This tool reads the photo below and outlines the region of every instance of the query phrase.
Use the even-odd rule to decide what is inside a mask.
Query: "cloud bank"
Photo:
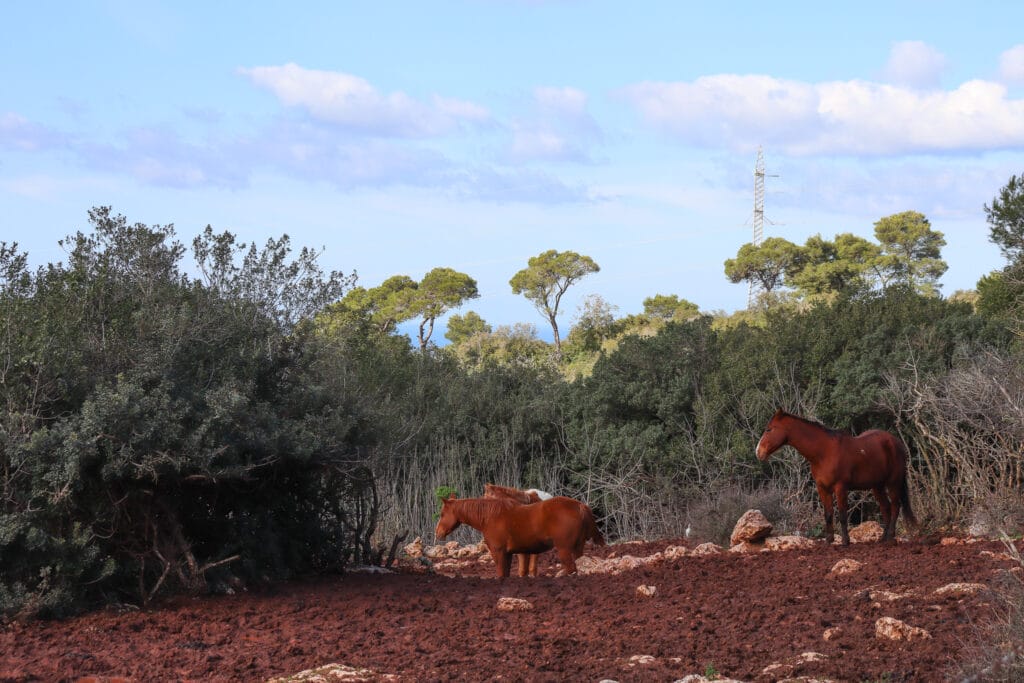
[[[648,125],[684,143],[709,147],[723,147],[748,151],[761,143],[795,156],[828,155],[885,156],[913,153],[979,152],[1024,147],[1024,100],[1010,98],[1004,84],[972,79],[951,91],[918,89],[859,80],[810,83],[758,75],[723,75],[705,76],[690,82],[643,82],[623,88],[619,94],[637,110]]]
[[[365,134],[386,137],[401,137],[418,138],[439,136],[456,131],[462,124],[486,122],[490,117],[486,108],[467,101],[434,95],[429,101],[420,101],[402,92],[382,93],[364,79],[347,73],[307,69],[290,62],[282,66],[266,66],[240,69],[252,82],[271,91],[285,106],[303,108],[315,119]]]

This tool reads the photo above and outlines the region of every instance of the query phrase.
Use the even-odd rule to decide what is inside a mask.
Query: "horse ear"
[[[456,498],[456,494],[453,492],[449,494],[449,495],[445,500],[449,501],[457,499]]]
[[[778,408],[775,413],[773,417],[775,418],[779,418],[787,414],[785,410],[782,408]]]

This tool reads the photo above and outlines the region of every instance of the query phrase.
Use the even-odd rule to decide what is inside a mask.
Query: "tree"
[[[785,276],[799,261],[801,247],[783,238],[771,237],[766,239],[759,245],[748,243],[741,246],[735,259],[725,260],[725,274],[731,282],[736,283],[743,281],[758,285],[768,294],[784,285]]]
[[[942,233],[931,229],[930,222],[923,214],[913,211],[907,211],[882,218],[875,223],[875,235],[880,244],[882,252],[875,269],[884,286],[896,283],[904,283],[915,291],[929,295],[936,295],[939,287],[938,280],[949,267],[941,257],[941,249],[946,243]]]
[[[651,317],[667,321],[675,320],[684,321],[692,319],[700,314],[699,307],[693,303],[676,295],[665,295],[658,294],[647,298],[643,302],[644,314]]]
[[[557,318],[560,302],[567,289],[583,277],[601,269],[592,258],[571,251],[561,252],[549,250],[541,254],[530,258],[528,262],[528,267],[516,273],[509,281],[514,294],[523,294],[545,317],[552,327],[557,356],[561,357],[561,342],[558,329]]]
[[[435,320],[450,310],[461,306],[465,301],[479,296],[476,281],[467,275],[445,267],[439,267],[428,272],[415,290],[412,308],[421,319],[418,332],[418,338],[421,351],[425,350],[433,331]]]
[[[599,350],[603,341],[612,337],[616,333],[615,314],[618,307],[608,303],[601,295],[593,294],[585,297],[579,305],[575,318],[575,322],[567,338],[577,344],[581,351],[594,352]]]
[[[1024,254],[1024,173],[1020,176],[1014,175],[999,192],[998,196],[994,198],[991,205],[984,205],[986,219],[991,227],[990,241],[998,245],[1004,256],[1013,263],[1019,261]]]
[[[841,233],[832,241],[825,240],[819,235],[811,236],[802,248],[799,258],[787,274],[788,282],[807,298],[867,288],[866,274],[881,254],[881,248],[867,240],[850,233]]]
[[[445,336],[452,344],[457,346],[463,344],[476,335],[489,333],[493,330],[480,315],[473,311],[467,311],[464,317],[454,313],[448,320]]]

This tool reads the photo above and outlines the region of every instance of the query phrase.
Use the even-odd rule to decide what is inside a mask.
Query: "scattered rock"
[[[656,594],[657,590],[656,586],[650,585],[639,585],[636,589],[636,594],[641,597],[652,597]]]
[[[1012,556],[1007,553],[998,553],[991,551],[983,550],[978,554],[983,557],[989,557],[995,560],[1012,561],[1016,560]]]
[[[763,542],[757,543],[742,541],[732,545],[727,552],[738,553],[759,553],[765,550],[766,546]]]
[[[808,651],[810,652],[805,652],[798,656],[798,661],[802,663],[815,662],[819,662],[828,659],[827,655],[818,652]]]
[[[875,622],[875,638],[886,639],[901,641],[908,641],[920,639],[930,639],[931,635],[927,630],[909,625],[902,621],[889,617],[882,617]]]
[[[661,552],[662,557],[667,560],[672,560],[687,557],[690,553],[687,548],[682,546],[670,546]]]
[[[761,676],[768,676],[773,680],[777,680],[788,677],[794,672],[795,668],[794,665],[782,663],[773,663],[763,668],[761,672]]]
[[[770,535],[773,526],[759,510],[753,509],[744,513],[738,521],[730,537],[730,545],[734,546],[742,542],[754,543],[761,542]]]
[[[695,547],[690,553],[691,556],[703,556],[720,553],[724,550],[714,543],[706,542]]]
[[[828,628],[823,632],[823,638],[826,642],[830,642],[836,640],[844,634],[842,627],[837,626]]]
[[[974,537],[942,537],[938,544],[945,546],[950,545],[963,545],[977,543],[985,539]]]
[[[630,657],[627,663],[631,667],[639,665],[647,665],[655,663],[657,661],[655,657],[651,655],[641,654],[643,655],[634,655]]]
[[[408,557],[412,558],[419,558],[423,556],[424,550],[424,546],[421,537],[416,537],[412,542],[404,546],[403,550]]]
[[[659,553],[646,557],[637,557],[629,555],[604,559],[587,556],[580,557],[576,562],[577,572],[582,575],[593,574],[616,574],[641,567],[654,562],[660,561],[663,556]]]
[[[533,604],[524,599],[509,597],[501,597],[497,602],[496,608],[500,611],[528,611],[533,609]]]
[[[950,583],[935,590],[934,594],[945,596],[950,595],[958,597],[962,597],[972,595],[987,589],[986,585],[978,583]]]
[[[424,551],[427,557],[432,558],[439,558],[452,557],[452,555],[459,547],[459,543],[456,541],[451,541],[443,545],[435,545],[428,548]]]
[[[831,574],[840,575],[848,574],[857,571],[862,568],[863,563],[850,558],[845,558],[840,560],[834,565],[830,571]]]
[[[313,669],[307,670],[285,677],[271,679],[266,683],[297,683],[301,682],[320,683],[331,683],[337,681],[355,682],[370,681],[390,681],[399,680],[398,676],[390,674],[382,674],[369,669],[360,669],[334,663]]]
[[[765,549],[771,551],[782,551],[800,549],[809,549],[815,547],[819,543],[811,539],[803,536],[789,535],[782,535],[784,536],[770,537],[765,540]]]
[[[898,593],[886,590],[882,590],[866,589],[866,594],[869,599],[874,602],[891,602],[904,599],[915,595],[915,591],[909,591],[905,593]],[[865,592],[863,590],[861,594]]]
[[[849,529],[849,535],[851,543],[859,543],[879,541],[884,534],[884,529],[881,524],[876,521],[868,521]]]

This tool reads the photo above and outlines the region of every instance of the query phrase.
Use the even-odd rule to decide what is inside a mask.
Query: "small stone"
[[[639,585],[636,589],[636,595],[643,597],[652,597],[656,594],[657,590],[656,586],[650,585]]]
[[[852,543],[859,543],[879,541],[884,534],[884,529],[881,524],[875,521],[868,521],[854,527],[849,530],[849,536]]]
[[[496,606],[499,611],[528,611],[533,609],[533,604],[523,598],[501,597],[498,601]]]
[[[857,571],[863,567],[863,563],[850,558],[845,558],[840,560],[834,565],[830,571],[831,574],[842,575]]]
[[[934,593],[938,595],[951,595],[961,597],[972,595],[987,589],[984,584],[976,583],[950,583],[935,590]]]
[[[827,642],[833,641],[837,639],[843,635],[843,629],[837,626],[835,627],[831,627],[826,629],[823,634],[823,639]]]
[[[690,554],[692,556],[702,556],[720,553],[723,551],[721,547],[711,542],[707,542],[699,545],[693,549]]]
[[[875,637],[899,641],[908,641],[920,639],[930,639],[931,635],[927,630],[909,625],[902,621],[889,617],[882,617],[876,621],[875,628]]]

